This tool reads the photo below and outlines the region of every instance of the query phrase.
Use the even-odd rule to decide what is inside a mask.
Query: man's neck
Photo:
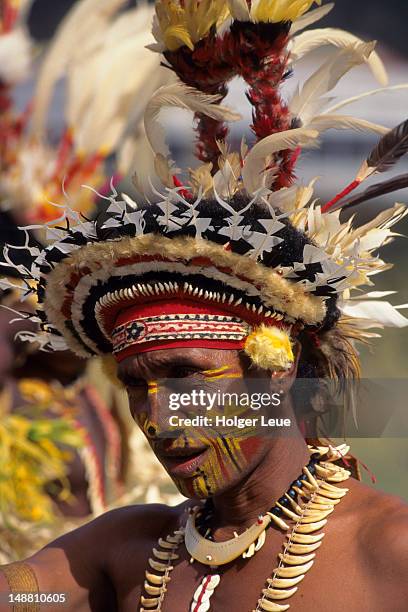
[[[301,473],[303,467],[309,462],[309,454],[305,441],[300,437],[276,438],[268,452],[250,475],[230,490],[213,498],[215,513],[213,525],[217,527],[215,535],[220,539],[233,536],[233,531],[238,531],[253,524],[259,515],[268,511],[287,490],[289,486]]]

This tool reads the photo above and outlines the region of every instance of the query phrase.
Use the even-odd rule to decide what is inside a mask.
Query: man
[[[370,338],[369,326],[407,323],[391,304],[376,302],[375,317],[367,294],[352,300],[353,293],[387,265],[372,253],[392,237],[390,228],[405,212],[398,205],[359,229],[342,223],[333,208],[346,194],[323,206],[312,201],[313,187],[289,187],[299,147],[314,144],[320,131],[343,122],[337,117],[309,119],[327,92],[350,65],[369,62],[374,48],[354,40],[325,70],[330,77],[322,87],[292,100],[289,112],[277,89],[287,67],[290,21],[297,25],[312,2],[231,4],[232,24],[224,27],[229,14],[224,4],[158,3],[155,34],[168,62],[189,87],[180,84],[160,89],[148,106],[145,117],[146,131],[156,155],[156,167],[167,189],[156,204],[140,205],[114,192],[105,219],[59,227],[54,244],[27,254],[32,262],[23,273],[36,281],[42,332],[38,338],[48,350],[68,346],[81,356],[105,355],[109,369],[127,388],[131,413],[166,470],[188,501],[174,508],[158,505],[120,508],[55,541],[25,562],[1,569],[2,611],[25,604],[33,609],[45,594],[72,610],[269,611],[294,610],[396,612],[406,610],[408,508],[401,501],[376,492],[350,477],[348,447],[305,441],[322,406],[327,378],[347,389],[359,373],[359,361],[353,342]],[[198,114],[198,153],[205,165],[190,171],[190,181],[180,181],[158,130],[157,114],[167,104],[191,109]],[[226,94],[226,81],[240,73],[249,84],[257,143],[249,152],[244,145],[240,154],[227,151],[223,120],[237,117],[209,93]],[[237,398],[256,389],[281,400],[260,415],[289,425],[289,431],[271,435],[272,425],[261,431],[250,407],[215,399],[211,418],[229,416],[249,419],[249,423],[224,427],[210,419],[208,405],[193,405],[200,393],[237,392]],[[385,135],[377,150],[377,162],[386,151],[405,152],[401,139],[405,125]],[[310,381],[301,400],[292,391],[299,377]],[[376,157],[372,155],[349,191],[363,181]],[[178,398],[182,407],[170,422],[170,402]],[[196,426],[180,419],[208,416]],[[22,591],[30,592],[31,599],[18,597]]]
[[[407,598],[406,588],[408,508],[395,498],[381,494],[351,478],[347,483],[348,493],[335,510],[324,529],[325,536],[314,565],[290,601],[293,610],[374,611],[405,610]],[[161,575],[147,564],[159,539],[184,526],[188,516],[186,511],[191,501],[174,508],[156,505],[123,508],[111,512],[54,542],[28,560],[41,592],[66,593],[69,610],[136,610],[142,594],[146,571]],[[257,453],[247,456],[247,464],[224,480],[213,498],[215,511],[211,524],[213,537],[216,542],[232,538],[254,523],[258,515],[268,509],[297,476],[308,461],[307,447],[300,436],[272,439]],[[178,368],[197,373],[229,365],[241,369],[237,352],[205,349],[166,349],[135,355],[122,362],[119,373],[127,382],[132,413],[137,419],[144,384],[159,377],[174,376],[174,362],[179,363]],[[260,596],[266,577],[276,563],[284,538],[279,528],[269,529],[264,547],[252,558],[231,563],[222,568],[222,581],[211,601],[213,611],[251,610]],[[179,549],[165,601],[168,610],[189,610],[192,595],[208,571],[207,566],[189,562],[189,552]],[[163,449],[157,436],[151,434],[150,440],[157,455],[184,493],[194,477],[189,469],[191,449],[184,448],[180,456],[180,441],[176,439],[174,448]],[[168,406],[151,400],[146,415],[151,423],[157,423],[168,414]],[[1,593],[8,593],[7,581],[2,578]],[[3,597],[1,610],[8,610]],[[205,470],[205,461],[200,465]]]

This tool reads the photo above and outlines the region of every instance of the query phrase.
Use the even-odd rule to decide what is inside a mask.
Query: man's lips
[[[208,447],[204,446],[199,448],[186,447],[182,448],[177,448],[157,453],[159,458],[166,468],[169,473],[176,476],[185,478],[192,475],[205,460],[208,452]]]

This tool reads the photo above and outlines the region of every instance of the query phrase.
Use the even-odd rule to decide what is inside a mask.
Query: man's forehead
[[[205,368],[217,363],[232,363],[238,361],[238,351],[234,350],[217,350],[205,348],[200,348],[188,347],[182,348],[178,347],[173,349],[165,349],[152,351],[148,351],[130,356],[122,361],[118,367],[118,372],[124,372],[148,368],[149,370],[170,368],[180,365],[189,365]]]

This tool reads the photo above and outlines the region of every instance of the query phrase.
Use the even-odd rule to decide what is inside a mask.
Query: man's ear
[[[302,349],[301,343],[297,340],[295,340],[292,347],[294,356],[295,358],[293,364],[289,370],[277,370],[271,372],[271,381],[273,385],[278,384],[280,389],[285,393],[289,392],[297,376],[298,366]]]

